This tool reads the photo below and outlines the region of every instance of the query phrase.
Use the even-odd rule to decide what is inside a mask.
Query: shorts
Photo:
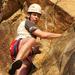
[[[12,61],[14,61],[16,57],[19,50],[18,48],[20,41],[22,38],[21,38],[17,40],[12,40],[11,44],[10,45],[10,53]],[[32,54],[31,52],[27,58],[30,62],[31,60],[31,58]]]
[[[17,55],[18,51],[18,46],[21,39],[21,38],[17,40],[12,40],[11,44],[10,45],[10,51],[11,59],[14,61]]]
[[[18,47],[20,42],[22,38],[21,38],[17,40],[13,40],[10,45],[10,53],[12,61],[14,61],[16,57],[19,50]],[[28,55],[27,60],[29,60],[31,62],[32,55],[39,54],[40,53],[39,48],[39,46],[36,46],[32,47],[32,52]]]

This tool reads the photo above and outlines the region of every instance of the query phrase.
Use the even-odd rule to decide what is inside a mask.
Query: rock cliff
[[[75,27],[74,16],[73,16],[68,12],[63,9],[65,8],[60,7],[56,1],[56,3],[52,1],[48,0],[0,0],[0,35],[1,33],[0,40],[0,69],[1,73],[0,75],[8,75],[8,73],[9,65],[11,64],[11,60],[10,56],[9,47],[11,40],[15,37],[16,33],[16,30],[19,24],[25,17],[27,13],[26,13],[28,6],[32,3],[39,3],[41,5],[42,9],[42,15],[40,21],[39,21],[37,26],[41,29],[45,31],[53,32],[57,33],[61,33],[65,36],[57,39],[49,40],[40,39],[41,48],[40,46],[41,54],[38,54],[33,57],[33,63],[36,67],[37,68],[36,71],[30,73],[30,75],[58,75],[62,74],[64,75],[68,75],[68,73],[69,71],[69,75],[74,75],[75,73],[74,69],[75,69],[73,66],[75,61],[72,61],[72,59],[74,60],[75,53],[74,52],[74,46],[73,46],[75,42],[74,38],[75,36],[74,30],[75,32]],[[68,53],[68,57],[66,56],[65,56],[67,52],[71,52],[72,53]],[[66,63],[69,67],[68,68],[68,72],[67,71]],[[72,67],[68,65],[70,65],[72,62]],[[62,2],[62,1],[63,0],[59,1]],[[73,52],[72,50],[73,48]],[[70,69],[72,68],[72,70]]]

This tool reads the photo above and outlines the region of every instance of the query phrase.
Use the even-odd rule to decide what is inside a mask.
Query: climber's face
[[[37,13],[33,12],[35,13],[31,13],[30,18],[31,21],[35,23],[37,23],[40,18],[41,15]]]

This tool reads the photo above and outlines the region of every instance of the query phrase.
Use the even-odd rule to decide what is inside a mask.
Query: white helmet
[[[35,12],[41,14],[41,6],[38,4],[31,4],[28,9],[28,12]]]

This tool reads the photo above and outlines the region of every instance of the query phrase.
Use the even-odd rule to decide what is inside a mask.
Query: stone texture
[[[0,40],[0,70],[1,72],[0,73],[2,73],[2,75],[8,75],[8,72],[7,74],[9,67],[9,66],[11,63],[12,62],[10,57],[9,46],[12,39],[14,39],[15,35],[16,35],[16,31],[17,27],[21,21],[25,18],[26,12],[27,9],[30,4],[35,2],[40,4],[42,6],[43,10],[42,9],[43,15],[42,13],[41,19],[38,24],[37,26],[41,29],[45,31],[60,33],[63,33],[64,37],[63,37],[56,39],[45,40],[43,39],[40,40],[41,48],[40,46],[41,54],[38,54],[33,57],[33,64],[36,66],[37,70],[33,73],[30,74],[35,75],[57,75],[64,74],[67,75],[68,73],[66,74],[67,68],[65,64],[73,62],[72,65],[72,67],[68,65],[69,66],[68,68],[69,70],[69,67],[73,69],[72,73],[70,70],[67,72],[71,72],[70,75],[72,75],[74,70],[74,66],[73,65],[75,62],[75,61],[69,60],[69,62],[67,56],[65,59],[65,54],[63,54],[65,51],[66,47],[67,47],[69,42],[73,39],[74,39],[75,35],[74,30],[75,29],[74,26],[75,26],[73,17],[63,9],[60,7],[56,5],[49,0],[0,0],[1,9],[0,10],[0,35],[1,33]],[[69,59],[75,59],[69,55]],[[66,63],[62,62],[66,60]],[[70,48],[72,51],[72,46]],[[61,62],[64,64],[63,66],[61,63]],[[66,0],[63,2],[67,1],[69,0]],[[61,57],[63,57],[63,61],[62,59]],[[66,69],[63,68],[66,67]],[[55,0],[51,0],[53,1]],[[67,5],[68,7],[68,4]]]
[[[74,10],[75,6],[75,0],[61,0],[63,1],[59,0],[58,4],[56,4],[62,8],[72,16],[75,17],[75,8]],[[55,3],[58,1],[56,0],[50,0]]]

